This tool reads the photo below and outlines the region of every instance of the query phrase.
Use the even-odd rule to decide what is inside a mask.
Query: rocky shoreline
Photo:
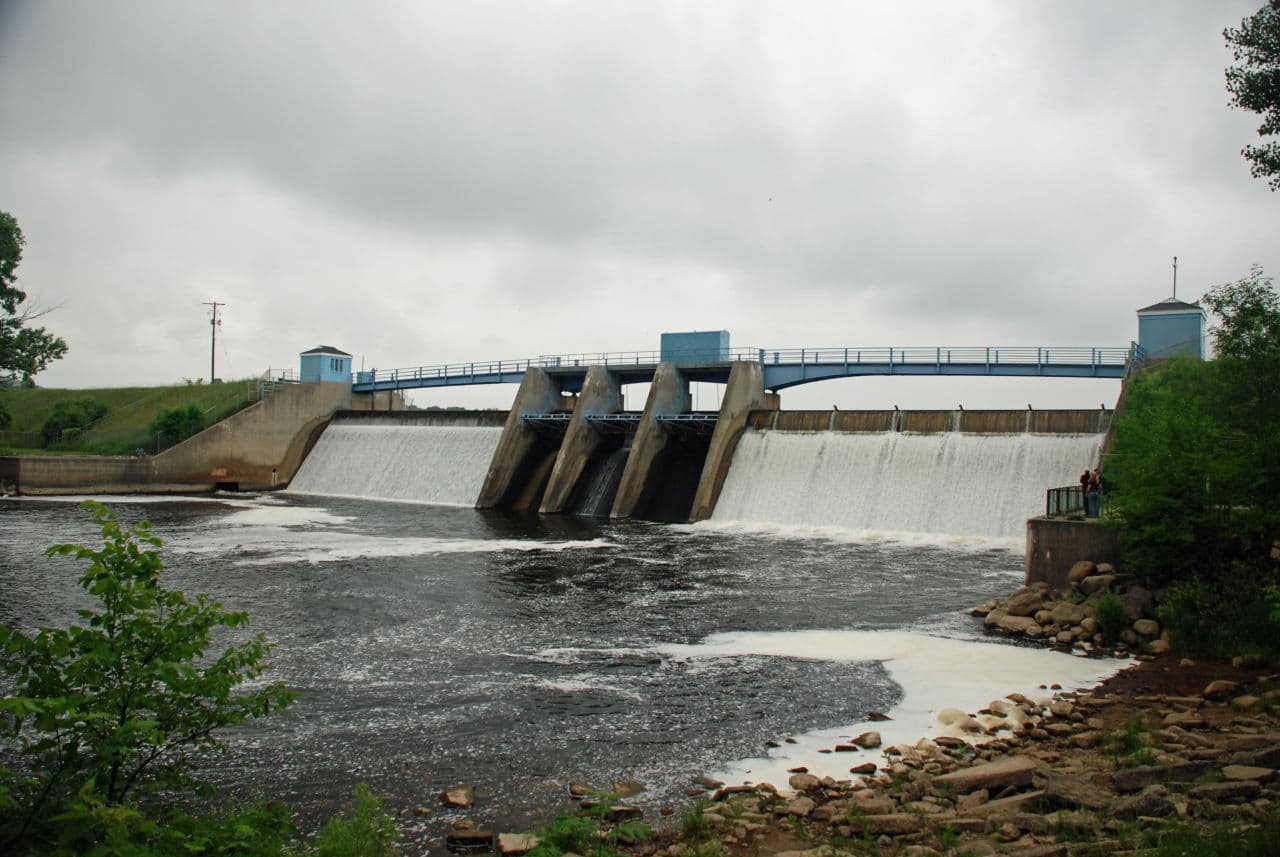
[[[802,767],[791,769],[788,782],[727,785],[704,777],[690,783],[688,797],[698,802],[680,816],[680,827],[648,837],[615,836],[610,847],[635,857],[836,857],[840,854],[927,855],[1018,855],[1034,857],[1140,851],[1172,825],[1201,829],[1225,823],[1244,829],[1280,820],[1280,678],[1263,665],[1180,659],[1169,654],[1168,635],[1151,615],[1162,593],[1149,582],[1118,574],[1106,564],[1081,562],[1071,569],[1064,592],[1036,583],[973,610],[990,633],[1023,638],[1090,657],[1136,654],[1137,661],[1090,690],[1067,690],[1047,685],[1036,699],[1016,692],[972,712],[948,709],[939,712],[937,735],[906,745],[880,747],[880,735],[869,731],[852,740],[858,749],[882,749],[880,760],[853,766],[848,779],[815,776]],[[506,857],[521,857],[538,843],[532,833],[492,835],[462,821],[446,838],[450,851],[496,851]],[[598,805],[593,813],[608,825],[637,819],[640,811],[620,802]],[[594,790],[577,784],[570,791],[590,808]]]

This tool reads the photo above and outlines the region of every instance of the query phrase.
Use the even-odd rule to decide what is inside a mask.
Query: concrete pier
[[[570,405],[552,378],[542,369],[530,367],[526,370],[505,424],[503,433],[492,460],[476,504],[476,508],[492,508],[515,505],[518,495],[525,491],[533,473],[546,457],[537,454],[545,442],[521,417],[521,413],[548,413],[567,410]]]
[[[724,483],[738,441],[745,430],[751,411],[777,406],[777,397],[765,392],[763,384],[763,369],[759,363],[739,361],[733,363],[725,390],[719,417],[706,458],[690,515],[690,523],[711,518]]]
[[[676,415],[690,411],[692,407],[689,384],[673,363],[662,363],[657,367],[643,414],[637,429],[610,515],[611,519],[629,518],[635,513],[653,478],[660,478],[661,474],[654,474],[654,464],[672,439],[658,421],[658,417]]]
[[[542,515],[562,513],[572,499],[574,491],[589,461],[601,444],[601,435],[588,420],[588,416],[615,413],[621,407],[621,387],[618,379],[602,366],[590,366],[587,371],[583,385],[549,479],[539,511]]]

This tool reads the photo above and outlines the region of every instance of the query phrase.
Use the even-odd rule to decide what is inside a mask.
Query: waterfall
[[[368,424],[360,422],[335,422],[326,429],[289,486],[289,492],[450,505],[474,505],[503,429],[495,427],[406,424]]]
[[[851,433],[778,432],[751,430],[742,435],[715,511],[713,520],[838,528],[869,532],[903,532],[986,537],[1022,537],[1026,519],[1043,513],[1046,488],[1074,484],[1081,470],[1096,464],[1102,435],[1086,434]]]

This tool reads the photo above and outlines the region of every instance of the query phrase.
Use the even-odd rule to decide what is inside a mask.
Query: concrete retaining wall
[[[1118,531],[1098,521],[1074,521],[1039,517],[1028,519],[1026,545],[1026,584],[1043,581],[1055,589],[1066,589],[1066,574],[1075,562],[1082,560],[1110,563],[1120,569],[1122,558],[1122,545]]]
[[[294,384],[280,388],[274,395],[239,412],[158,455],[140,459],[90,456],[60,457],[32,456],[7,458],[0,466],[0,477],[24,494],[133,493],[164,493],[210,491],[220,486],[242,490],[261,490],[285,486],[336,409],[350,408],[351,392],[348,384],[332,383]]]
[[[503,434],[496,449],[476,504],[477,508],[495,508],[501,506],[526,508],[536,500],[528,487],[536,480],[542,484],[549,470],[547,451],[548,443],[520,418],[522,413],[548,413],[567,410],[573,401],[563,396],[557,383],[543,369],[530,367],[525,373],[513,404],[505,422]],[[560,445],[558,439],[551,449]]]
[[[614,413],[621,408],[621,388],[618,380],[604,366],[590,366],[587,371],[575,408],[550,476],[539,510],[542,514],[560,513],[568,506],[589,460],[601,443],[601,435],[587,420],[588,416]]]
[[[651,488],[652,481],[662,479],[663,474],[656,472],[655,464],[672,439],[658,421],[658,417],[678,415],[692,410],[689,386],[674,363],[662,363],[656,369],[644,411],[636,431],[610,516],[614,519],[632,517]]]

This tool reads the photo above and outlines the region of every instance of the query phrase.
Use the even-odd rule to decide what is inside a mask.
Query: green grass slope
[[[172,443],[152,436],[148,429],[149,423],[164,410],[195,405],[201,410],[206,427],[250,404],[250,396],[256,395],[256,379],[246,379],[215,384],[95,389],[0,389],[0,400],[10,412],[12,420],[6,430],[0,432],[0,453],[19,454],[129,454],[140,447],[152,453]],[[101,403],[107,410],[103,418],[77,441],[44,449],[40,434],[42,426],[58,402],[86,399]]]

